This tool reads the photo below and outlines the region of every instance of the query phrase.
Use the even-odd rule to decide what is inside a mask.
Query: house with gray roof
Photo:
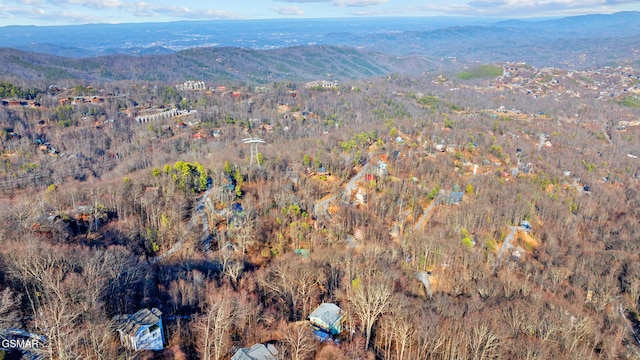
[[[314,330],[319,330],[330,335],[337,335],[341,333],[343,328],[343,323],[345,319],[345,314],[343,310],[335,304],[331,303],[323,303],[309,315],[309,320]]]
[[[162,312],[156,308],[150,309],[142,309],[133,314],[126,314],[115,316],[113,319],[116,330],[119,334],[122,345],[129,349],[136,351],[145,350],[163,350],[165,341],[164,332],[161,318]]]
[[[231,360],[277,360],[276,356],[278,352],[274,345],[270,344],[265,345],[263,344],[256,344],[249,348],[244,348],[238,349],[234,355],[232,356]]]

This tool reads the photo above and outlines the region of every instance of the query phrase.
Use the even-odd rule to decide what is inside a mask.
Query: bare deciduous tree
[[[230,330],[234,320],[234,301],[231,295],[226,292],[220,292],[212,286],[208,290],[206,299],[205,312],[203,316],[195,320],[195,328],[200,340],[197,343],[196,348],[202,360],[218,360],[223,358],[229,350],[230,338]]]
[[[0,328],[9,328],[14,326],[18,319],[18,315],[17,311],[19,307],[20,301],[20,295],[12,292],[10,288],[5,288],[0,294]]]
[[[294,325],[287,326],[283,334],[282,342],[286,350],[286,355],[288,359],[299,360],[303,360],[308,359],[310,354],[314,352],[316,347],[314,339],[310,329],[308,326],[302,326],[299,324],[292,324]]]
[[[225,267],[225,272],[224,272],[229,278],[232,286],[235,290],[237,287],[237,283],[244,269],[244,265],[243,261],[239,260],[240,261],[235,261]]]
[[[34,328],[47,336],[50,346],[46,347],[50,356],[59,359],[70,359],[75,358],[72,354],[78,354],[78,342],[83,332],[78,326],[83,311],[77,300],[82,292],[81,281],[73,272],[73,264],[53,248],[49,247],[44,249],[33,242],[29,242],[22,253],[16,254],[13,259],[13,275],[21,281],[24,286],[32,308],[34,319]]]
[[[499,357],[499,352],[500,342],[499,338],[486,323],[479,323],[474,326],[470,335],[469,344],[472,356],[471,358],[475,360],[493,359]]]
[[[304,263],[297,264],[286,259],[277,262],[272,266],[271,271],[258,281],[260,286],[277,297],[281,301],[285,303],[290,312],[290,318],[294,320],[299,320],[307,316],[310,310],[310,306],[320,291],[320,286],[324,274],[315,270],[312,264]],[[302,305],[302,314],[299,313],[299,306]]]
[[[391,301],[392,291],[392,287],[383,279],[378,279],[370,278],[363,281],[354,281],[348,294],[348,299],[354,315],[358,317],[363,328],[365,337],[365,349],[368,349],[371,339],[373,328],[379,317],[387,311]]]
[[[250,222],[242,225],[234,232],[235,238],[237,243],[241,250],[241,254],[245,254],[248,246],[252,245],[255,241],[256,236],[255,233],[255,225]]]

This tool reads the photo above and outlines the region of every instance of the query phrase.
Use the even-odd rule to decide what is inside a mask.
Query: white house
[[[163,350],[165,341],[164,336],[164,331],[161,318],[162,312],[156,308],[150,309],[142,309],[133,314],[118,315],[113,318],[116,330],[119,334],[122,345],[134,351],[145,350]]]

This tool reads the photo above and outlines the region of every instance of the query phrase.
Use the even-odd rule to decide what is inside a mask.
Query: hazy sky
[[[0,0],[0,26],[13,25],[51,25],[99,23],[155,22],[185,20],[295,18],[314,18],[368,16],[435,16],[440,15],[467,16],[506,17],[510,18],[548,16],[564,16],[595,13],[608,13],[631,10],[640,11],[640,0],[440,0],[223,0],[43,0]]]

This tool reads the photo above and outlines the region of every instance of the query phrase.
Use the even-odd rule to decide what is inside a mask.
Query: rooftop
[[[116,326],[116,330],[126,333],[131,334],[137,333],[141,326],[157,324],[160,320],[162,313],[159,309],[155,308],[149,309],[144,308],[133,314],[126,314],[115,316],[113,319]]]
[[[319,307],[314,310],[309,316],[310,319],[314,318],[319,319],[326,324],[330,326],[338,321],[343,317],[344,313],[342,309],[335,304],[331,303],[322,303]]]
[[[232,356],[231,360],[276,360],[275,356],[278,352],[276,348],[271,344],[263,345],[265,344],[256,344],[249,348],[241,348]]]

